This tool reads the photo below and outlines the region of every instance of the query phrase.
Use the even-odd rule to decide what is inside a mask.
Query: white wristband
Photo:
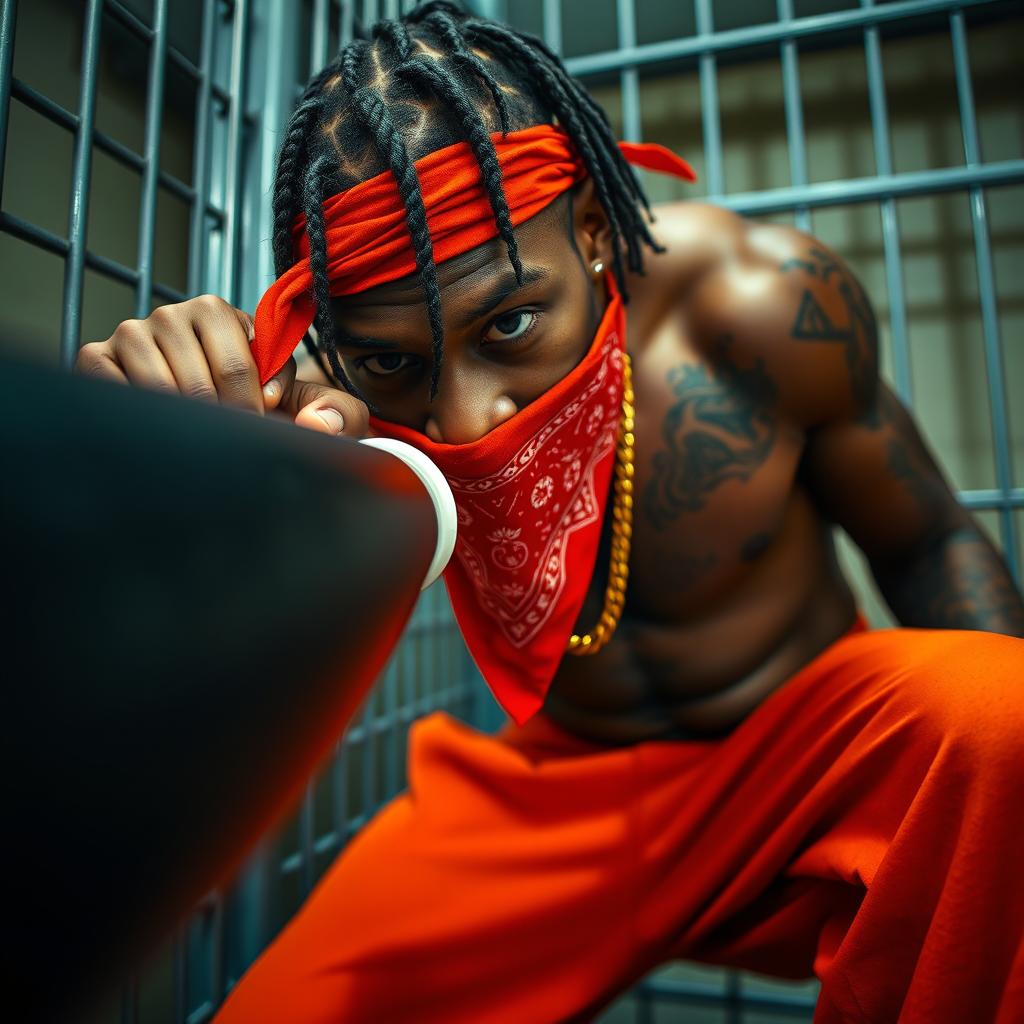
[[[360,438],[360,443],[386,451],[397,457],[412,469],[424,485],[434,505],[437,523],[437,542],[433,559],[420,590],[425,589],[439,577],[448,563],[454,550],[457,532],[457,513],[453,495],[447,480],[430,458],[414,447],[397,439],[380,437]]]

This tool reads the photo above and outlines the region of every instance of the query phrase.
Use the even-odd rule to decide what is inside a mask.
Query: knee
[[[914,653],[901,676],[903,694],[913,706],[915,718],[923,719],[943,744],[948,743],[969,754],[975,753],[987,763],[1011,762],[1019,768],[1024,764],[1024,640],[988,632],[960,630],[939,630],[920,634],[926,641]]]

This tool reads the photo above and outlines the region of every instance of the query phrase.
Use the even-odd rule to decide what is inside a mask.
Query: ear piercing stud
[[[595,260],[592,264],[592,271],[595,276],[600,275],[604,270],[604,262],[600,260]]]

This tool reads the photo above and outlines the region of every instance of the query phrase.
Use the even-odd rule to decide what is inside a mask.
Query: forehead
[[[551,267],[564,269],[566,256],[571,253],[573,245],[568,214],[570,198],[568,193],[559,197],[538,214],[516,227],[514,233],[522,262],[537,267]],[[448,292],[457,301],[458,293],[467,290],[459,287],[510,268],[507,249],[501,238],[496,237],[464,253],[439,263],[436,268],[439,290]],[[349,309],[369,306],[417,304],[423,302],[423,289],[418,273],[336,300]]]

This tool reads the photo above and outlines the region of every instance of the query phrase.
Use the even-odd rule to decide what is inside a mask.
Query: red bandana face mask
[[[501,706],[521,725],[541,707],[586,594],[593,571],[615,457],[615,445],[621,410],[625,326],[623,306],[612,275],[606,275],[610,300],[585,358],[557,385],[485,436],[465,446],[438,444],[416,431],[372,417],[373,432],[406,441],[429,456],[447,477],[457,504],[459,531],[455,553],[444,574],[454,613],[472,656]],[[416,265],[394,176],[387,171],[323,202],[332,295],[353,294],[413,273]],[[437,263],[469,251],[499,234],[474,156],[464,142],[427,155],[415,163]],[[533,216],[586,175],[584,166],[565,132],[549,124],[493,137],[513,226]],[[295,226],[299,259],[264,295],[256,312],[253,351],[263,384],[283,366],[313,320],[308,242],[301,217]],[[695,176],[687,163],[661,146],[619,143],[628,162],[691,180]]]
[[[453,609],[469,651],[500,705],[520,724],[529,718],[543,703],[587,591],[594,567],[615,457],[616,439],[621,413],[625,329],[623,305],[610,273],[607,277],[611,298],[586,356],[568,375],[534,402],[475,442],[459,445],[438,444],[419,432],[373,417],[373,432],[406,441],[430,457],[449,481],[458,511],[458,533],[454,555],[444,574]]]

